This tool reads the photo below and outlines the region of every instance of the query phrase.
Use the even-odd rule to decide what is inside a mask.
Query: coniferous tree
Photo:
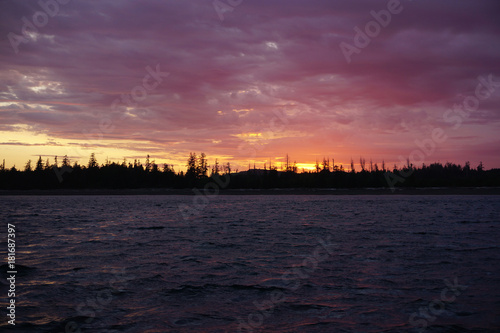
[[[31,160],[32,159],[28,160],[25,166],[25,167],[24,171],[27,172],[28,172],[32,171]]]
[[[39,171],[38,172],[43,170],[43,162],[41,156],[39,156],[39,158],[36,164],[36,165],[35,171]]]
[[[217,157],[215,160],[214,170],[214,174],[217,175],[219,174],[220,170],[220,168],[219,163]]]
[[[151,170],[150,155],[148,154],[146,159],[145,166],[145,170],[146,172],[150,172]]]
[[[205,153],[202,152],[199,157],[199,159],[197,167],[198,177],[207,177],[208,170],[208,166],[207,159]]]
[[[44,170],[50,170],[51,168],[50,162],[48,157],[47,159],[44,167]]]
[[[151,163],[151,171],[152,173],[156,173],[160,171],[159,170],[158,166],[155,162],[155,161],[154,159]]]
[[[163,172],[167,174],[174,174],[175,172],[173,168],[173,165],[170,165],[165,163],[163,168]]]
[[[65,166],[70,167],[70,161],[67,155],[65,155],[63,159],[62,164],[63,168]]]
[[[91,153],[91,155],[89,159],[88,166],[89,169],[93,169],[98,168],[98,164],[96,159],[95,157],[95,153]]]
[[[377,163],[370,159],[370,166],[363,168],[364,158],[360,158],[362,172],[355,173],[352,157],[350,175],[346,173],[342,164],[335,165],[333,158],[333,173],[329,159],[323,158],[323,171],[316,160],[317,173],[302,169],[302,173],[298,173],[297,161],[291,162],[289,156],[282,162],[289,165],[283,165],[282,171],[286,174],[281,174],[276,167],[271,166],[270,171],[262,173],[253,172],[238,173],[231,170],[230,162],[226,162],[221,169],[217,158],[210,174],[215,175],[220,171],[231,174],[231,182],[228,186],[233,188],[334,187],[340,188],[359,187],[387,187],[472,186],[500,186],[500,169],[485,170],[482,161],[474,170],[467,161],[464,166],[449,162],[445,164],[435,163],[418,167],[407,161],[401,166],[394,165],[393,172],[386,170],[385,161],[382,161],[382,174]],[[88,167],[74,163],[73,167],[69,167],[69,159],[65,156],[61,169],[57,169],[57,161],[51,165],[49,160],[44,163],[40,155],[33,172],[31,160],[27,161],[24,172],[19,173],[15,167],[7,169],[4,161],[0,165],[0,189],[59,188],[127,188],[150,187],[172,187],[177,188],[205,186],[209,180],[204,179],[208,168],[207,159],[204,153],[198,156],[191,152],[188,164],[192,172],[187,174],[181,171],[177,175],[171,166],[164,163],[163,172],[159,170],[154,160],[147,160],[146,165],[151,166],[144,169],[139,160],[127,164],[125,159],[122,163],[108,162],[102,165],[97,164],[94,153],[90,157]],[[46,168],[53,168],[57,177],[51,177]],[[264,162],[264,169],[268,169]]]
[[[186,176],[196,178],[198,174],[197,169],[197,158],[196,153],[190,153],[190,155],[187,162],[187,167]]]

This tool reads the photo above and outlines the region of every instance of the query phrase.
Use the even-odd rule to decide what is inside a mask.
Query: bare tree
[[[362,157],[360,157],[360,165],[363,173],[365,170],[365,166],[366,162],[364,158]]]
[[[329,163],[329,157],[328,159],[324,157],[323,160],[322,167],[323,171],[330,171],[329,168],[330,170]]]
[[[224,166],[224,170],[226,174],[230,174],[231,173],[231,169],[230,162],[226,162],[228,163]]]

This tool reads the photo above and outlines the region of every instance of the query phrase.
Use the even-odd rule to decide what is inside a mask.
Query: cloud
[[[329,152],[346,157],[353,151],[370,155],[393,154],[382,146],[398,140],[399,145],[391,151],[408,152],[415,137],[429,136],[431,128],[443,125],[442,114],[457,101],[457,96],[474,91],[478,76],[492,74],[499,78],[500,28],[497,17],[500,7],[498,1],[402,1],[403,12],[393,16],[390,23],[348,65],[339,47],[340,42],[352,43],[356,26],[363,28],[373,18],[369,12],[384,10],[387,3],[367,1],[244,1],[220,19],[210,1],[96,1],[74,2],[59,6],[59,11],[25,43],[18,44],[19,53],[15,53],[7,36],[10,31],[21,36],[22,16],[32,21],[34,14],[42,9],[36,1],[6,1],[0,3],[0,120],[4,131],[14,130],[14,125],[24,125],[42,131],[55,139],[71,139],[100,147],[105,146],[123,148],[122,141],[128,141],[129,148],[162,152],[165,156],[203,150],[210,154],[245,160],[238,150],[243,141],[236,135],[268,128],[276,110],[287,114],[286,129],[280,131],[259,150],[259,156],[280,156],[288,153],[305,156],[308,149]],[[482,141],[495,142],[495,137],[484,137],[499,121],[499,96],[497,91],[489,100],[482,102],[481,110],[465,121],[463,128],[471,132],[471,145]],[[143,90],[148,69],[157,67],[170,74],[150,90]],[[89,139],[88,133],[97,133],[100,140]],[[463,159],[462,151],[456,150],[456,159]],[[135,93],[141,100],[135,101],[130,96]]]

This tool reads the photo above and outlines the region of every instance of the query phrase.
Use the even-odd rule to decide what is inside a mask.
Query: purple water
[[[315,196],[311,195],[219,196],[210,198],[189,215],[179,213],[179,206],[193,207],[193,196],[26,196],[0,197],[2,254],[5,259],[7,223],[16,225],[17,266],[16,289],[16,326],[9,327],[6,315],[7,298],[6,265],[2,266],[2,319],[0,330],[18,332],[377,332],[498,332],[500,328],[500,196]]]

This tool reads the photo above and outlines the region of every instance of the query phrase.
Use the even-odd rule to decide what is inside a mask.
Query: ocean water
[[[9,327],[5,309],[7,303],[6,258],[1,265],[2,331],[23,332],[488,332],[500,332],[500,196],[393,196],[235,195],[207,197],[170,195],[166,196],[0,196],[2,257],[6,257],[7,223],[15,224],[16,233],[16,326]]]

